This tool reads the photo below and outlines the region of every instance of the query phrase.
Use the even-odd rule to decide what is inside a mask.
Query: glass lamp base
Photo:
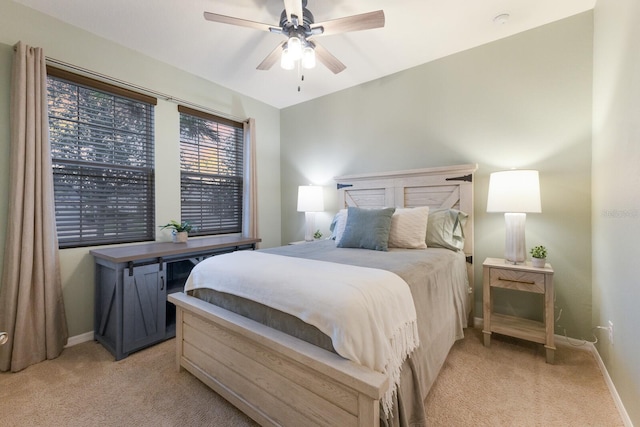
[[[505,213],[505,223],[506,227],[505,242],[505,258],[508,262],[516,264],[519,263],[523,263],[526,259],[525,229],[526,215],[525,213]]]
[[[310,242],[314,240],[314,236],[313,238],[314,233],[315,223],[315,212],[305,212],[305,240],[306,242]]]

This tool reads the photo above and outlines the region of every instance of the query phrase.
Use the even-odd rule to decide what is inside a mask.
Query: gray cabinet
[[[252,250],[260,240],[225,236],[189,240],[187,243],[153,243],[138,245],[125,245],[109,248],[92,250],[95,261],[94,337],[119,360],[136,351],[175,336],[175,307],[167,301],[167,295],[174,292],[181,292],[188,275],[195,264],[209,257],[238,250]]]

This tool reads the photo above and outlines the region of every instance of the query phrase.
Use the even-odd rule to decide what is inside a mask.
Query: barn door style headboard
[[[337,184],[340,209],[352,206],[367,208],[428,206],[433,209],[438,208],[453,208],[467,213],[469,217],[464,227],[465,239],[465,254],[473,256],[473,175],[477,168],[476,164],[461,165],[369,174],[349,175],[335,177]]]
[[[428,206],[433,209],[440,208],[451,208],[459,210],[469,215],[464,228],[465,242],[464,251],[467,258],[470,286],[473,287],[474,220],[473,174],[477,169],[477,164],[460,165],[378,173],[339,176],[334,178],[337,183],[339,209],[354,206],[366,208],[399,207],[409,207]]]

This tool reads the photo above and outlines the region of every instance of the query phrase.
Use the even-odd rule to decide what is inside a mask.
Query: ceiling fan
[[[284,35],[287,39],[278,45],[257,67],[258,70],[268,70],[280,59],[281,67],[287,69],[293,69],[298,61],[305,68],[314,68],[316,59],[335,74],[339,73],[347,67],[326,49],[312,39],[316,37],[384,27],[385,23],[385,18],[383,10],[371,12],[340,18],[315,24],[313,14],[306,8],[308,0],[284,0],[284,9],[281,14],[279,26],[271,25],[209,12],[204,12],[204,18],[210,21],[251,28]]]

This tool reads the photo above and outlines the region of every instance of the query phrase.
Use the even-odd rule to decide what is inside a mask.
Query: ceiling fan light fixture
[[[284,9],[280,15],[279,25],[272,25],[210,12],[204,12],[204,18],[209,21],[255,29],[285,36],[287,40],[277,45],[263,60],[255,69],[262,70],[269,70],[277,61],[278,52],[281,52],[281,67],[285,69],[302,68],[313,68],[318,61],[336,75],[347,68],[344,64],[320,45],[308,39],[312,37],[339,34],[354,31],[359,31],[385,27],[385,12],[381,10],[343,17],[320,23],[316,23],[313,14],[306,8],[308,0],[284,0]]]
[[[289,49],[285,48],[282,53],[281,58],[280,64],[282,69],[288,70],[292,70],[295,66],[295,62],[290,53]]]
[[[302,58],[302,66],[306,69],[311,69],[315,67],[316,63],[315,52],[313,48],[309,46],[308,46],[303,49]]]
[[[287,43],[287,48],[291,57],[294,61],[299,60],[302,56],[302,43],[299,37],[295,36],[290,37]]]

